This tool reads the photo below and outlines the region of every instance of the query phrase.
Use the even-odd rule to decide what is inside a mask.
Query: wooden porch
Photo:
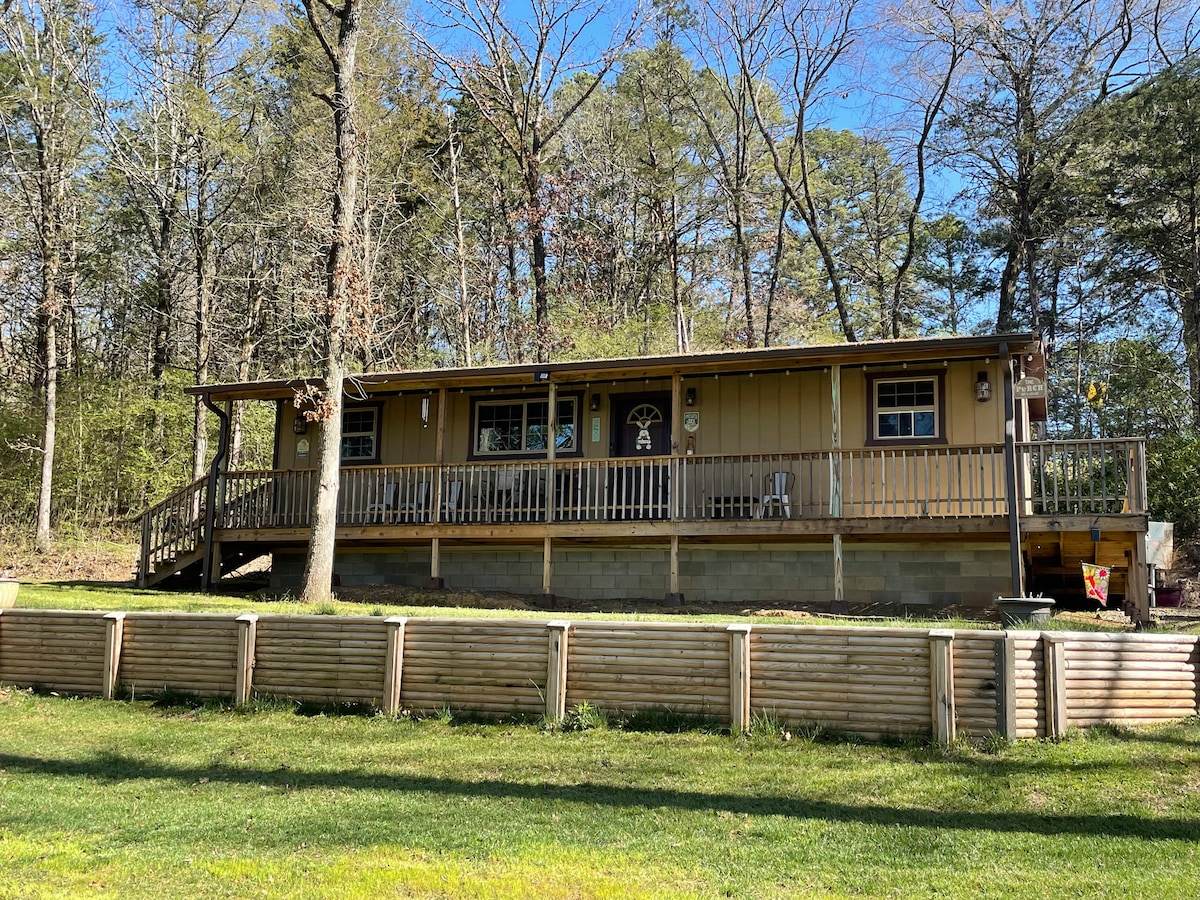
[[[1017,443],[1012,463],[1006,461],[1004,444],[901,449],[887,448],[759,454],[677,456],[346,467],[340,475],[338,541],[414,543],[436,541],[529,542],[559,539],[600,540],[759,539],[811,539],[852,534],[901,535],[1009,534],[1008,470],[1014,471],[1016,510],[1022,528],[1037,532],[1104,529],[1145,530],[1144,442],[1140,440]],[[196,482],[143,515],[139,582],[146,585],[204,563],[209,533],[224,550],[209,560],[215,577],[247,557],[307,541],[316,476],[312,469],[220,473],[212,494],[207,478]]]

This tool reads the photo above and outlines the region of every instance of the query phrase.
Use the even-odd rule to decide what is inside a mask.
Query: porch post
[[[552,538],[548,535],[544,537],[543,548],[543,564],[542,593],[545,598],[552,598],[551,582],[552,562]]]
[[[679,518],[680,503],[683,496],[683,469],[681,461],[683,401],[682,376],[678,370],[672,373],[671,396],[671,425],[670,454],[672,458],[669,470],[674,483],[669,483],[669,519],[674,522]],[[682,605],[684,598],[679,589],[679,534],[671,534],[669,548],[669,576],[668,591],[664,601],[669,605]]]
[[[209,466],[204,519],[204,529],[201,537],[204,543],[205,552],[201,572],[201,592],[206,593],[210,590],[213,579],[213,569],[215,554],[215,548],[213,538],[215,527],[217,496],[221,486],[219,482],[221,469],[227,459],[230,439],[230,416],[213,403],[210,394],[206,393],[200,396],[203,404],[219,418],[219,433],[218,448]],[[215,578],[219,581],[219,567]],[[219,559],[215,565],[220,566]]]
[[[842,481],[841,477],[842,471],[840,451],[842,442],[841,413],[841,375],[840,364],[833,364],[831,368],[831,410],[832,432],[830,463],[830,517],[840,519],[843,513]],[[831,612],[843,614],[848,611],[844,593],[843,554],[842,537],[840,530],[833,533],[834,593]]]
[[[446,409],[448,393],[447,388],[441,386],[438,391],[437,418],[435,437],[435,469],[433,523],[435,529],[440,522],[442,509],[445,475],[443,470],[444,456],[444,442]],[[436,536],[431,539],[431,557],[430,576],[427,587],[434,590],[444,588],[444,582],[440,575],[440,553],[439,540]]]
[[[1017,466],[1015,440],[1015,405],[1013,389],[1013,362],[1010,356],[1007,342],[1001,342],[999,352],[1003,368],[1004,424],[1005,438],[1004,451],[1006,482],[1005,487],[1010,546],[1010,573],[1011,597],[1025,596],[1022,566],[1020,528],[1017,489]]]
[[[557,470],[554,462],[556,458],[556,435],[558,422],[557,415],[557,387],[555,382],[551,381],[548,386],[548,425],[549,429],[547,453],[547,472],[545,506],[545,519],[548,524],[554,521],[554,501],[557,478]],[[544,588],[544,593],[549,594],[548,584],[549,556],[549,551],[547,546],[547,559],[545,565],[547,572]]]
[[[1128,600],[1136,610],[1135,625],[1150,624],[1149,589],[1149,576],[1147,571],[1146,532],[1134,532],[1126,588]]]

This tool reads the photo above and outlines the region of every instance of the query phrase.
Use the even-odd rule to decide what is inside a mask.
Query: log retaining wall
[[[518,713],[560,720],[568,710],[586,703],[617,714],[654,710],[726,722],[734,732],[747,730],[756,715],[791,725],[815,723],[870,737],[896,733],[930,735],[939,741],[996,733],[1013,739],[1060,735],[1070,728],[1104,723],[1155,724],[1197,714],[1199,655],[1197,636],[691,623],[148,613],[114,613],[10,609],[0,611],[0,683],[82,694],[141,696],[173,692],[247,700],[257,695],[306,702],[361,704],[385,710],[473,712],[495,717]]]

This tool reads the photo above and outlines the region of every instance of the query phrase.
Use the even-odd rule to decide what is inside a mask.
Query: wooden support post
[[[545,521],[551,524],[554,520],[554,512],[555,490],[557,482],[557,468],[554,463],[556,456],[556,438],[558,422],[557,415],[557,386],[552,380],[548,387],[548,426],[549,430],[547,452],[548,469],[546,479],[545,514]],[[550,594],[547,576],[543,591],[546,595]]]
[[[1069,722],[1066,693],[1066,663],[1064,635],[1058,633],[1042,632],[1041,636],[1044,656],[1045,708],[1046,737],[1057,738],[1064,736],[1068,728]]]
[[[670,452],[672,456],[678,456],[681,450],[682,442],[682,426],[683,408],[682,375],[677,371],[672,374],[671,399],[671,417]]]
[[[253,671],[255,663],[256,633],[258,614],[244,614],[236,618],[238,629],[237,673],[234,700],[237,705],[248,703],[252,693]]]
[[[547,623],[548,637],[548,663],[545,702],[545,715],[548,720],[555,723],[562,723],[566,714],[566,707],[570,621],[551,621]]]
[[[103,699],[110,700],[115,698],[119,682],[119,670],[123,638],[123,625],[126,616],[126,612],[111,612],[104,615],[105,629],[105,648],[102,693]]]
[[[1149,572],[1146,553],[1146,533],[1136,532],[1133,537],[1129,569],[1126,580],[1127,600],[1135,614],[1133,618],[1137,627],[1150,624]]]
[[[840,453],[842,442],[841,369],[840,364],[834,364],[831,368],[831,443],[832,451],[830,457],[830,518],[840,518],[843,514],[842,464]],[[830,611],[836,614],[847,614],[848,608],[844,591],[844,580],[842,535],[836,532],[833,536],[833,568],[834,594]]]
[[[1013,378],[1013,362],[1008,353],[1008,343],[1000,344],[1000,354],[1003,371],[1005,492],[1010,546],[1010,581],[1011,597],[1024,597],[1024,578],[1020,531],[1020,511],[1017,492],[1018,480],[1018,467],[1016,455],[1016,429]]]
[[[956,711],[954,693],[953,662],[954,630],[930,630],[929,636],[933,739],[938,743],[945,745],[953,742],[956,737]]]
[[[219,583],[221,578],[222,558],[222,545],[213,539],[209,555],[209,562],[210,566],[209,581],[210,585]]]
[[[679,538],[677,534],[671,534],[669,546],[669,579],[668,590],[665,600],[666,605],[682,605],[684,598],[679,588]]]
[[[433,515],[432,520],[435,525],[441,522],[445,488],[445,474],[443,470],[444,454],[445,410],[448,395],[446,387],[441,387],[439,391],[435,434]],[[441,588],[440,584],[432,584],[437,575],[433,575],[429,587],[434,588]],[[434,554],[436,560],[436,547]]]
[[[732,734],[740,734],[748,732],[751,726],[751,672],[750,637],[752,626],[747,624],[734,624],[727,627],[730,644],[730,729]]]
[[[441,590],[444,586],[444,581],[440,574],[440,539],[434,536],[431,540],[430,576],[427,584],[427,588],[433,590]]]
[[[995,681],[997,688],[997,731],[1005,740],[1014,741],[1017,737],[1017,710],[1015,661],[1016,657],[1016,637],[1006,631],[1002,640],[996,641],[995,652]]]
[[[395,715],[400,708],[404,646],[407,617],[390,617],[384,620],[387,631],[387,644],[383,692],[382,711],[387,715]]]
[[[843,550],[842,537],[841,533],[834,533],[833,540],[834,596],[831,611],[836,614],[848,614],[848,605],[845,599],[844,588]]]
[[[545,598],[549,599],[553,597],[552,588],[552,538],[548,535],[544,537],[543,552],[542,593]]]

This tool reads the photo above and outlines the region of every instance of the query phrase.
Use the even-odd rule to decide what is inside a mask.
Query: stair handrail
[[[137,582],[139,587],[146,587],[154,568],[170,556],[191,553],[199,547],[203,540],[202,534],[206,497],[209,480],[207,475],[192,482],[146,510],[140,517],[141,543],[138,563]]]

